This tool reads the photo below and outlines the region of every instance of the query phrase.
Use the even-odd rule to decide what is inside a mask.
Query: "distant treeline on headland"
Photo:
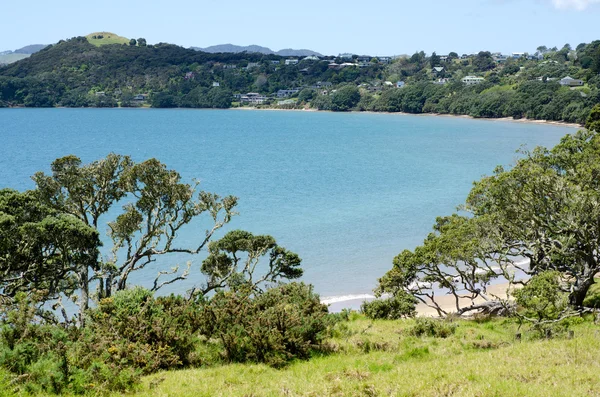
[[[574,49],[567,45],[560,49],[540,46],[535,54],[519,53],[508,55],[483,51],[472,55],[451,52],[447,55],[416,53],[409,57],[376,57],[347,54],[325,57],[310,56],[293,58],[255,53],[206,53],[169,44],[149,45],[135,42],[95,46],[84,37],[77,37],[45,48],[28,58],[0,68],[0,107],[129,107],[146,106],[157,107],[224,108],[243,106],[282,108],[312,108],[322,110],[343,111],[356,110],[417,113],[439,113],[491,118],[510,117],[584,123],[592,107],[600,101],[600,41],[580,44]]]

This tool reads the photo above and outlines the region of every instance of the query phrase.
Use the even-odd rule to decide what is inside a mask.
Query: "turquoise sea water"
[[[492,172],[496,165],[510,165],[518,156],[515,151],[522,145],[532,149],[535,145],[553,146],[565,134],[576,129],[562,126],[444,117],[373,114],[306,112],[118,109],[0,109],[0,186],[23,190],[34,187],[30,176],[40,169],[48,173],[51,160],[72,153],[89,162],[113,152],[130,155],[137,161],[155,157],[180,172],[185,180],[200,179],[202,190],[239,196],[239,214],[228,227],[273,235],[280,244],[300,254],[305,272],[303,280],[314,284],[316,291],[325,297],[347,297],[370,293],[379,277],[391,267],[393,257],[404,249],[415,248],[429,232],[436,216],[450,214],[467,197],[472,181]],[[200,281],[200,257],[193,259],[191,279],[173,286],[171,291],[184,291]],[[144,284],[153,280],[158,267],[174,264],[162,261],[129,279],[133,282]],[[180,237],[183,242],[193,242],[202,230],[198,227],[189,227]],[[192,258],[182,257],[176,261],[183,262]]]

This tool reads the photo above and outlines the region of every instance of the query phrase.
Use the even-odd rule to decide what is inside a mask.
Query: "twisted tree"
[[[380,280],[378,293],[408,291],[423,302],[436,308],[441,315],[447,312],[435,301],[440,294],[450,294],[455,298],[456,306],[453,311],[463,313],[479,307],[502,307],[501,303],[486,294],[487,287],[494,281],[506,281],[512,285],[526,285],[532,277],[547,272],[556,272],[560,278],[559,287],[568,293],[569,310],[581,308],[585,297],[600,267],[600,133],[579,130],[576,134],[565,136],[557,146],[550,150],[543,148],[522,152],[524,156],[511,169],[497,168],[492,176],[486,177],[475,183],[462,209],[468,213],[438,219],[433,232],[423,244],[412,251],[405,251],[395,258],[393,268]],[[482,305],[474,305],[472,299],[479,298],[494,302]],[[461,300],[463,296],[471,299]]]

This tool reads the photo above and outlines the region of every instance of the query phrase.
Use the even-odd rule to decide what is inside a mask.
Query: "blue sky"
[[[242,45],[257,44],[277,50],[284,48],[307,48],[326,54],[346,52],[374,55],[411,54],[419,50],[441,54],[453,51],[463,54],[484,50],[508,52],[534,52],[538,45],[559,46],[568,43],[574,46],[580,43],[600,39],[600,0],[472,0],[454,1],[442,0],[414,1],[380,0],[362,1],[352,0],[338,1],[316,0],[287,1],[279,0],[231,0],[209,1],[189,0],[167,1],[143,0],[59,0],[53,2],[46,0],[15,1],[3,0],[0,4],[0,50],[13,50],[28,44],[53,43],[59,40],[96,31],[110,31],[126,37],[145,37],[149,43],[167,42],[189,47],[230,43]]]

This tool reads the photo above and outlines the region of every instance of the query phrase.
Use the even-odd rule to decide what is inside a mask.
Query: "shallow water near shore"
[[[197,177],[201,182],[201,189],[224,195],[231,194],[240,197],[239,212],[225,230],[245,229],[255,233],[273,235],[279,243],[302,256],[305,274],[302,280],[315,285],[315,291],[337,303],[371,293],[377,281],[391,266],[393,257],[405,249],[412,249],[426,237],[437,216],[450,214],[465,200],[473,181],[492,173],[496,165],[511,165],[519,155],[515,152],[522,144],[531,149],[538,145],[553,146],[567,133],[577,131],[573,127],[531,123],[491,122],[461,118],[410,116],[406,115],[308,112],[246,112],[206,110],[100,109],[0,109],[0,186],[22,190],[34,187],[30,177],[37,171],[49,172],[50,164],[57,157],[74,153],[87,163],[113,152],[130,155],[138,162],[154,156],[180,173],[186,183]],[[183,292],[202,281],[198,270],[202,257],[181,256],[157,262],[129,279],[132,283],[150,285],[159,269],[192,260],[190,279],[171,286],[164,292]],[[202,237],[203,224],[187,227],[180,235],[181,246],[190,245]]]

